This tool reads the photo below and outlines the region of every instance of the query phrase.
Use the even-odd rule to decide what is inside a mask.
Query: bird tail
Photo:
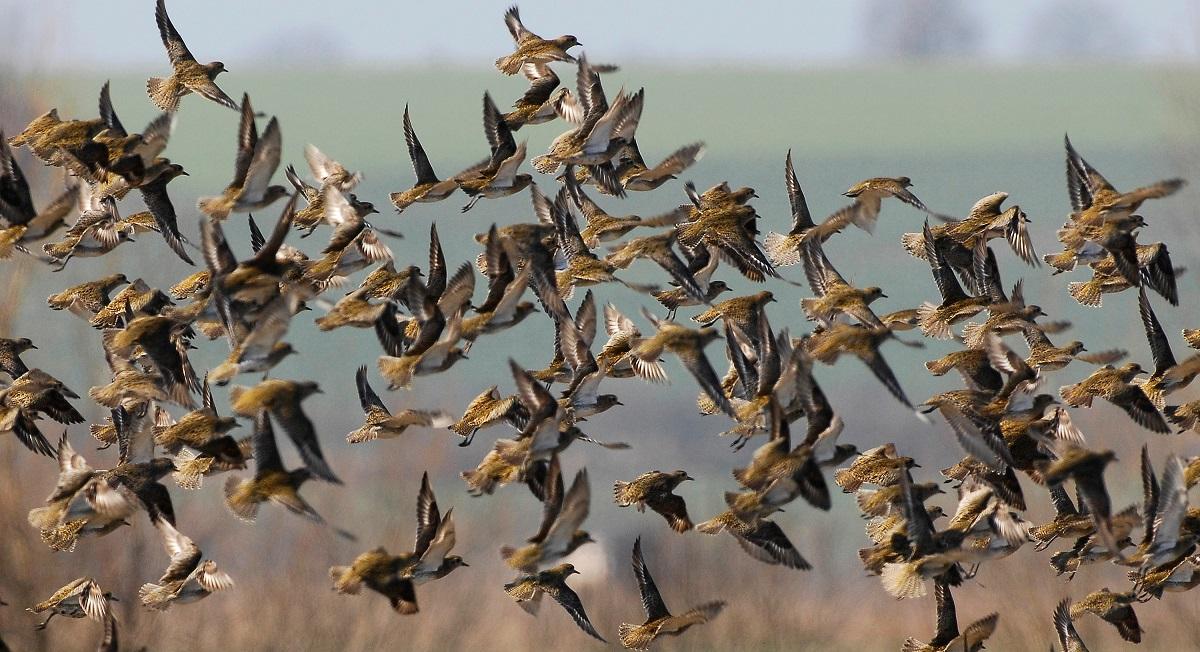
[[[147,91],[150,98],[157,107],[166,112],[175,112],[178,108],[179,101],[178,84],[173,77],[166,78],[152,77],[147,81]]]
[[[844,493],[851,493],[857,491],[863,484],[854,474],[852,470],[848,468],[836,470],[834,475],[835,483],[843,489]]]
[[[377,364],[380,374],[390,382],[389,389],[408,388],[411,384],[415,364],[419,361],[418,356],[395,357],[391,356],[380,356]]]
[[[964,345],[968,348],[979,348],[983,346],[984,339],[988,332],[986,329],[986,322],[973,322],[967,324],[962,331]]]
[[[901,239],[903,247],[910,255],[922,260],[926,259],[924,234],[920,232],[914,232],[912,233],[904,233]]]
[[[539,155],[530,160],[530,164],[539,172],[545,174],[551,174],[556,173],[560,166],[560,162],[546,155]]]
[[[160,610],[165,610],[170,607],[171,603],[172,591],[167,587],[152,583],[145,583],[140,587],[139,594],[139,598],[143,606],[153,609]]]
[[[1197,423],[1197,417],[1188,413],[1179,406],[1168,405],[1165,410],[1166,418],[1173,424],[1181,429],[1181,431],[1185,431],[1193,429]]]
[[[334,581],[334,590],[342,594],[357,594],[360,590],[361,586],[361,582],[349,566],[334,566],[329,569],[330,578]]]
[[[478,469],[460,472],[460,475],[467,484],[470,492],[475,495],[491,494],[494,490],[496,482],[486,471]]]
[[[1082,305],[1092,307],[1100,307],[1102,304],[1102,296],[1100,284],[1090,281],[1085,282],[1072,282],[1068,283],[1068,292],[1074,299]]]
[[[398,213],[401,213],[414,202],[407,200],[402,192],[393,192],[388,196],[391,202]]]
[[[1054,274],[1073,271],[1077,264],[1077,254],[1072,250],[1069,249],[1058,253],[1044,255],[1042,260],[1055,269]]]
[[[869,516],[881,516],[878,502],[882,502],[877,497],[878,490],[862,490],[857,492],[856,497],[856,502],[861,512]]]
[[[916,564],[905,562],[885,564],[881,574],[881,580],[886,591],[895,598],[910,598],[923,597],[927,592]]]
[[[55,527],[57,523],[57,516],[54,511],[49,507],[38,507],[30,510],[27,518],[30,525],[41,530]]]
[[[211,457],[200,457],[194,452],[189,449],[183,449],[171,460],[176,470],[171,475],[181,489],[194,490],[201,488],[203,476],[209,469],[213,461]]]
[[[223,196],[201,198],[197,204],[199,210],[213,219],[218,221],[226,219],[229,215],[232,208],[231,203]]]
[[[671,528],[678,533],[684,533],[692,529],[694,526],[690,519],[685,516],[681,517],[672,515],[669,519]]]
[[[652,638],[647,637],[643,632],[639,626],[626,623],[621,623],[619,627],[619,638],[622,646],[628,649],[641,650],[647,649]]]
[[[789,266],[801,262],[800,248],[791,242],[790,238],[785,234],[770,232],[765,237],[763,242],[765,251],[774,265],[779,266]]]
[[[613,489],[614,500],[617,505],[622,507],[626,507],[632,504],[632,501],[627,498],[626,493],[631,483],[620,481],[614,482]]]
[[[950,324],[938,315],[938,306],[930,302],[924,302],[921,306],[917,308],[918,319],[922,332],[931,337],[938,339],[951,339],[951,331]]]
[[[929,361],[925,363],[925,367],[932,374],[936,376],[942,376],[949,372],[954,367],[947,356],[939,359]]]
[[[244,481],[231,477],[225,481],[224,492],[226,505],[231,512],[240,519],[252,522],[256,517],[259,505],[250,491],[251,481]]]
[[[502,72],[507,75],[514,75],[519,72],[523,61],[512,55],[502,57],[498,58],[495,62],[496,67]]]
[[[829,312],[820,310],[821,299],[814,297],[810,297],[801,299],[800,304],[802,309],[811,320],[832,321],[832,316]]]
[[[709,535],[717,534],[724,530],[724,524],[718,516],[714,518],[697,524],[695,526],[696,531]]]
[[[58,526],[41,530],[40,534],[41,538],[52,550],[69,552],[74,550],[79,537],[79,533],[86,523],[86,519],[77,519]]]
[[[1071,563],[1076,557],[1073,550],[1067,550],[1056,553],[1051,557],[1050,562],[1051,566],[1061,575],[1072,571]]]

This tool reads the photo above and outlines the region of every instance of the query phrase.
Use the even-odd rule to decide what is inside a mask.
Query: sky
[[[863,63],[889,56],[876,45],[897,19],[899,0],[795,1],[728,2],[724,0],[574,2],[527,0],[520,4],[527,27],[545,37],[574,32],[594,59],[639,57],[669,64],[797,67]],[[200,60],[222,59],[232,71],[238,67],[378,65],[437,63],[469,64],[491,60],[512,46],[501,17],[510,0],[442,0],[431,2],[377,0],[172,0],[167,4],[176,25]],[[1001,63],[1085,58],[1118,61],[1200,61],[1200,4],[1193,0],[1146,0],[1137,3],[1091,0],[915,0],[940,9],[934,19],[919,24],[945,25],[946,8],[961,11],[971,35],[972,58]],[[100,3],[88,0],[0,0],[0,12],[15,38],[0,46],[0,51],[10,63],[37,45],[39,68],[137,68],[160,64],[163,55],[154,24],[152,0],[116,0]]]

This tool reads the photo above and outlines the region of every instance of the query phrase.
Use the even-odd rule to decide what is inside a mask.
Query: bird
[[[103,622],[109,613],[109,601],[115,599],[112,594],[101,589],[97,582],[91,578],[86,576],[75,579],[58,590],[48,598],[28,609],[32,613],[38,614],[49,611],[48,616],[34,628],[40,630],[45,629],[49,621],[57,614],[72,618],[87,618]]]
[[[1088,652],[1088,649],[1074,627],[1071,611],[1071,602],[1069,598],[1065,598],[1056,606],[1053,616],[1053,621],[1060,644],[1062,652]]]
[[[635,539],[632,556],[632,563],[647,621],[640,625],[622,623],[619,628],[619,636],[622,646],[628,649],[643,650],[648,649],[653,641],[660,636],[678,636],[693,626],[707,623],[717,616],[724,608],[726,603],[718,600],[704,603],[678,616],[671,615],[644,560],[641,543],[641,536]]]
[[[937,612],[935,637],[927,644],[914,638],[907,638],[902,649],[905,652],[940,652],[952,650],[977,651],[984,648],[983,643],[994,633],[998,619],[998,613],[993,613],[967,626],[963,632],[959,633],[955,606],[949,584],[940,580],[936,583],[935,594]]]
[[[349,566],[332,566],[329,571],[336,592],[343,594],[357,594],[363,585],[387,598],[397,612],[406,616],[419,612],[414,586],[444,577],[459,567],[470,566],[460,556],[447,554],[455,545],[455,532],[451,509],[443,516],[440,512],[426,472],[423,476],[417,500],[417,529],[413,552],[391,555],[381,546],[358,555]]]
[[[532,613],[537,607],[543,594],[548,595],[561,605],[573,619],[582,631],[601,642],[606,642],[595,629],[587,615],[579,595],[565,583],[571,575],[580,573],[572,564],[564,563],[539,573],[523,576],[505,585],[504,589],[507,594]]]
[[[321,391],[318,384],[312,381],[292,381],[277,379],[267,379],[253,387],[234,386],[230,393],[232,411],[239,416],[254,417],[268,411],[282,426],[299,451],[307,469],[311,471],[313,476],[335,484],[341,482],[325,461],[316,432],[311,421],[302,410],[300,403],[307,398]]]
[[[505,12],[504,19],[516,47],[514,52],[496,60],[496,67],[506,75],[516,75],[526,63],[543,64],[555,61],[573,63],[577,60],[567,52],[570,48],[581,45],[574,35],[565,35],[549,40],[544,39],[529,31],[522,23],[517,5],[513,5]]]
[[[348,434],[346,438],[349,443],[356,443],[397,437],[403,434],[405,430],[412,426],[436,428],[445,428],[452,424],[453,420],[442,412],[407,409],[394,414],[387,409],[380,398],[371,387],[367,378],[367,368],[361,365],[356,372],[356,383],[358,390],[360,403],[366,419],[362,427]]]
[[[1101,397],[1125,411],[1135,423],[1151,431],[1165,433],[1170,430],[1163,416],[1155,406],[1153,402],[1140,387],[1130,382],[1143,370],[1138,363],[1127,363],[1118,368],[1106,364],[1078,383],[1061,387],[1060,394],[1066,403],[1074,407],[1090,406],[1094,397]]]
[[[796,264],[802,261],[802,245],[815,239],[818,243],[823,242],[842,230],[850,223],[855,214],[852,206],[841,210],[828,217],[818,226],[813,220],[805,196],[795,173],[792,160],[792,152],[789,148],[785,161],[785,184],[790,205],[792,224],[788,234],[773,232],[764,237],[764,249],[774,265],[782,267]]]
[[[390,193],[390,199],[397,212],[401,213],[412,204],[418,202],[427,203],[439,201],[446,198],[459,188],[455,178],[441,180],[435,172],[411,122],[407,103],[403,115],[403,129],[406,143],[416,179],[412,189]]]
[[[169,77],[151,77],[147,83],[147,92],[153,103],[163,111],[173,112],[177,110],[181,97],[194,92],[214,102],[235,110],[239,108],[237,103],[216,85],[215,78],[227,69],[220,60],[201,65],[189,50],[167,13],[165,0],[157,0],[155,17],[160,35],[173,69]]]
[[[253,456],[255,463],[255,472],[252,478],[241,480],[235,477],[228,478],[224,486],[225,504],[236,517],[247,522],[253,522],[262,503],[268,501],[276,503],[295,513],[319,524],[326,522],[313,507],[299,495],[299,488],[314,475],[307,466],[289,471],[284,468],[276,446],[274,433],[269,412],[264,410],[254,416]],[[354,535],[334,529],[343,538],[352,539]]]
[[[282,137],[277,118],[271,117],[260,138],[255,123],[255,115],[247,93],[243,97],[233,180],[220,196],[199,199],[198,207],[201,211],[215,220],[225,220],[232,211],[243,212],[264,208],[290,193],[286,187],[269,183],[280,163],[282,151]]]
[[[529,539],[529,545],[519,548],[507,546],[501,548],[501,556],[509,566],[524,573],[533,574],[539,567],[552,563],[569,555],[583,545],[594,541],[588,532],[580,529],[590,510],[590,486],[586,469],[581,469],[564,495],[560,469],[555,455],[551,460],[545,481],[546,492],[544,501],[542,523],[537,533]]]
[[[625,507],[636,504],[638,511],[643,511],[647,506],[664,517],[673,530],[682,533],[691,529],[693,525],[687,514],[686,505],[683,498],[672,492],[681,482],[694,479],[684,471],[664,472],[655,470],[642,474],[630,482],[617,481],[613,484],[614,501],[618,506]]]
[[[1069,606],[1069,615],[1073,620],[1088,612],[1101,618],[1115,627],[1123,639],[1132,643],[1140,643],[1142,630],[1132,605],[1136,597],[1131,593],[1120,593],[1114,592],[1105,587],[1088,595]]]
[[[850,209],[849,222],[869,233],[873,231],[878,218],[883,199],[893,197],[924,212],[928,212],[927,206],[908,189],[913,185],[909,177],[878,177],[866,179],[853,185],[842,194],[855,200]]]
[[[485,93],[483,101],[483,124],[490,148],[489,157],[484,161],[452,177],[458,187],[472,199],[460,211],[466,213],[482,198],[498,198],[512,195],[531,186],[533,180],[531,175],[517,172],[526,158],[526,145],[524,141],[517,145],[510,130],[489,94]]]
[[[191,539],[180,533],[168,519],[160,515],[154,522],[162,537],[164,545],[171,559],[171,564],[157,583],[144,583],[139,591],[139,598],[144,606],[157,610],[165,610],[175,603],[184,604],[205,598],[215,592],[230,589],[234,584],[229,575],[219,569],[213,559],[204,560],[201,550]]]

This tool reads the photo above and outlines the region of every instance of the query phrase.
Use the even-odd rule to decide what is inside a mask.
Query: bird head
[[[289,191],[286,187],[279,185],[273,185],[267,188],[264,198],[265,203],[272,203],[277,200],[289,195]]]
[[[317,393],[323,393],[316,381],[301,381],[296,384],[298,398],[302,400],[302,399]]]

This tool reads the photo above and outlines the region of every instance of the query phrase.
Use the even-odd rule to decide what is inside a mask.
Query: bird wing
[[[643,607],[648,621],[654,620],[671,615],[662,598],[660,593],[644,560],[641,545],[640,535],[635,541],[632,556],[632,564],[641,597]]]
[[[278,405],[272,410],[272,414],[280,423],[289,437],[293,441],[305,464],[315,475],[334,483],[340,482],[323,457],[315,429],[310,419],[305,415],[297,401],[289,400]]]
[[[935,586],[936,612],[936,633],[929,645],[935,649],[944,647],[959,636],[955,605],[949,584],[941,579],[938,579]]]
[[[562,506],[554,523],[547,534],[545,542],[549,547],[557,549],[565,549],[588,515],[590,506],[590,485],[586,468],[578,471],[571,485],[563,499]]]
[[[552,597],[563,607],[581,629],[589,635],[603,642],[606,640],[598,634],[588,617],[579,596],[563,582],[555,584],[542,586],[543,590]]]
[[[390,411],[385,406],[380,398],[370,385],[367,376],[367,367],[364,365],[358,368],[356,372],[356,385],[361,407],[365,414],[369,414],[379,411],[390,415]]]
[[[194,57],[185,44],[181,36],[173,24],[167,12],[164,0],[157,0],[155,16],[161,39],[173,64],[177,64],[188,61],[195,61]]]
[[[411,123],[407,104],[406,103],[403,119],[403,127],[406,143],[418,185],[438,182],[439,180]]]
[[[514,4],[506,12],[504,16],[505,23],[515,43],[520,46],[521,42],[529,38],[540,38],[525,27],[520,19],[518,7]]]
[[[559,459],[557,455],[553,455],[550,461],[544,481],[543,513],[542,520],[537,533],[527,541],[531,543],[540,543],[545,540],[556,520],[562,508],[564,496],[564,487],[561,475],[561,468]]]
[[[422,478],[421,486],[417,498],[417,527],[414,548],[414,555],[420,556],[424,554],[435,537],[442,519],[428,477],[428,473],[424,472]]]
[[[791,148],[787,154],[785,165],[785,182],[791,210],[792,221],[791,234],[798,235],[810,228],[815,226],[805,198],[793,168]]]
[[[261,476],[264,471],[283,471],[282,461],[277,448],[274,431],[269,414],[266,410],[262,410],[255,417],[252,443],[253,447],[253,457],[256,468],[256,476]]]
[[[280,164],[282,147],[281,132],[277,118],[272,117],[255,146],[252,158],[249,162],[243,187],[243,196],[257,200],[263,198],[267,192],[272,177]]]
[[[170,558],[170,564],[157,583],[161,584],[185,579],[197,566],[201,562],[202,553],[199,547],[188,537],[179,532],[166,518],[161,517],[154,519],[154,524],[163,540],[163,544]]]
[[[1166,335],[1150,303],[1144,287],[1139,287],[1139,311],[1146,335],[1155,363],[1154,375],[1158,377],[1177,364]]]
[[[160,233],[170,249],[182,260],[190,265],[195,264],[189,256],[184,247],[184,240],[179,230],[176,212],[168,194],[166,186],[167,181],[161,177],[150,184],[138,188],[147,207],[154,219]]]

